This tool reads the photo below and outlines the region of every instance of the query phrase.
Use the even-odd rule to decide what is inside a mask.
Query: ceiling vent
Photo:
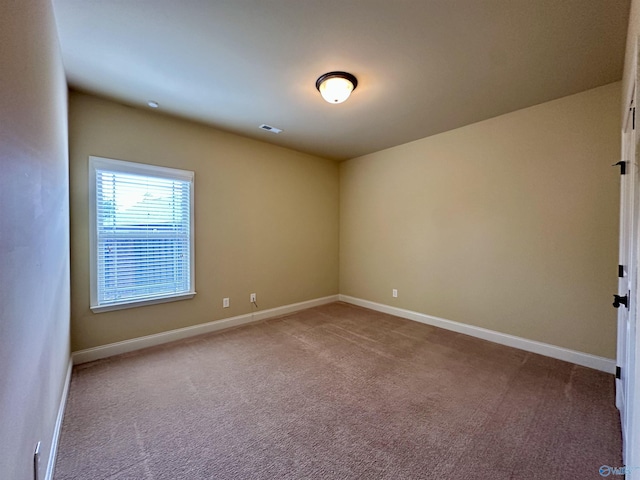
[[[262,124],[259,128],[276,134],[280,133],[284,130],[265,124]]]

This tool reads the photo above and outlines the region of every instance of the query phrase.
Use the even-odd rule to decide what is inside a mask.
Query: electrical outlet
[[[230,300],[227,296],[226,298],[223,298],[223,308],[228,308],[230,305]]]
[[[33,461],[33,476],[34,480],[39,480],[40,476],[39,474],[40,472],[40,455],[41,443],[42,442],[38,441],[35,448],[34,452]]]
[[[398,291],[397,289],[393,289],[392,292],[392,296],[395,298],[399,297],[398,296]]]
[[[250,301],[251,303],[255,303],[257,300],[257,298],[256,293],[251,293],[250,296]]]

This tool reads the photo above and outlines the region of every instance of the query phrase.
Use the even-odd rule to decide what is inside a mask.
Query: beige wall
[[[73,91],[70,96],[71,199],[72,345],[73,351],[252,312],[249,294],[255,292],[261,310],[331,295],[338,294],[338,166],[334,162],[226,133],[195,123],[133,108]],[[196,293],[195,299],[96,314],[89,310],[89,281],[87,161],[90,155],[172,167],[195,171]],[[231,308],[222,309],[222,297],[231,297]]]
[[[0,479],[33,480],[33,454],[37,442],[42,441],[40,478],[44,478],[59,405],[69,362],[69,253],[67,115],[66,88],[51,5],[49,0],[13,1],[0,2],[0,167],[0,424]]]
[[[620,129],[619,107],[621,83],[616,83],[341,163],[340,173],[341,186],[340,255],[340,293],[609,358],[615,357],[616,317],[611,302],[616,283],[619,175],[610,165],[619,159]],[[399,298],[392,298],[392,288],[399,289]]]
[[[631,90],[634,80],[632,74],[632,70],[638,37],[640,34],[640,0],[632,0],[631,2],[627,35],[625,56],[624,69],[622,84],[622,102],[623,116],[630,103],[631,95]]]

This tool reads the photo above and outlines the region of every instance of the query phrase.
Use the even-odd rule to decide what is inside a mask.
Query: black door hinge
[[[626,162],[621,160],[621,161],[618,162],[612,165],[613,166],[620,166],[620,173],[621,175],[625,175],[626,173]]]
[[[615,378],[617,379],[621,379],[621,368],[620,366],[616,366]]]
[[[629,307],[629,295],[622,296],[615,294],[614,295],[614,300],[613,304],[614,308],[618,308],[622,305],[628,309]]]
[[[624,266],[622,265],[618,265],[618,276],[619,278],[623,278],[624,276]]]

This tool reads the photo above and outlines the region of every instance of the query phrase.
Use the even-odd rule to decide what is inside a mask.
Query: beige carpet
[[[614,405],[614,381],[611,375],[346,304],[335,303],[255,324],[75,367],[58,453],[55,479],[169,479],[598,479],[600,465],[621,466],[619,418]]]

